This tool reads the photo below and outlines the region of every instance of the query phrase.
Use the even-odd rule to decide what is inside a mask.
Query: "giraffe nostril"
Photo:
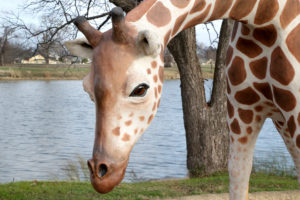
[[[101,179],[102,178],[103,178],[107,172],[108,170],[107,166],[105,164],[101,164],[99,167],[99,173],[98,173]]]

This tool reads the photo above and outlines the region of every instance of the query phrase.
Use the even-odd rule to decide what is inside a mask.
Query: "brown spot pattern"
[[[230,136],[232,144],[234,142],[234,138],[231,136]]]
[[[296,126],[294,118],[294,116],[291,116],[288,121],[287,123],[289,131],[291,138],[293,138],[296,130]]]
[[[279,5],[277,0],[260,0],[259,4],[257,9],[255,18],[254,23],[260,25],[265,23],[268,22],[274,18],[279,8]]]
[[[239,26],[239,22],[235,21],[234,24],[232,33],[231,40],[232,42],[234,40],[237,33],[238,28]]]
[[[243,23],[241,31],[243,35],[248,35],[250,33],[250,29],[244,24]]]
[[[230,7],[232,4],[232,0],[225,0],[227,1],[221,0],[215,0],[215,4],[214,4],[215,6],[212,14],[208,21],[213,21],[213,20],[221,18],[226,12]]]
[[[243,59],[237,56],[238,57],[235,57],[232,63],[230,68],[228,70],[228,76],[230,81],[232,85],[238,85],[242,83],[246,78],[246,71],[244,66],[244,62]]]
[[[228,79],[226,79],[227,91],[228,94],[231,94],[231,90]]]
[[[149,67],[147,70],[147,74],[151,75],[149,74],[151,74],[151,69]]]
[[[153,115],[152,113],[148,119],[147,123],[148,123],[149,125],[152,120],[154,116]]]
[[[159,98],[157,105],[157,109],[158,109],[160,104],[160,100]]]
[[[267,67],[268,61],[267,57],[263,57],[263,58],[253,61],[250,64],[250,68],[253,75],[257,78],[262,80],[263,79],[266,77]]]
[[[232,46],[229,46],[227,50],[226,62],[226,66],[228,66],[232,58],[233,54],[233,50]]]
[[[204,9],[204,8],[206,4],[205,0],[196,0],[193,6],[193,7],[190,12],[192,14],[196,12],[199,12]]]
[[[280,47],[277,47],[273,52],[271,56],[270,73],[271,77],[277,81],[284,85],[288,85],[293,79],[295,75],[295,72],[292,65],[291,65],[289,61],[286,57],[284,53]]]
[[[152,111],[155,111],[156,107],[156,103],[155,101],[152,109]]]
[[[247,136],[245,136],[238,139],[238,141],[242,144],[246,144],[248,140]]]
[[[162,86],[160,85],[158,85],[158,90],[159,94],[160,94],[162,90]]]
[[[207,16],[210,10],[212,5],[210,4],[209,4],[203,13],[197,16],[191,20],[185,25],[183,29],[187,29],[188,28],[196,25],[199,24],[204,21],[204,20]]]
[[[155,98],[159,97],[158,96],[158,91],[157,87],[154,88]]]
[[[299,149],[300,149],[300,134],[299,134],[296,139],[296,144]]]
[[[240,119],[245,123],[248,124],[252,122],[254,113],[253,112],[252,110],[246,110],[239,108],[238,111]]]
[[[175,22],[174,27],[172,31],[172,36],[174,36],[178,31],[182,24],[186,18],[188,14],[189,13],[186,13],[182,15],[177,18]]]
[[[263,108],[262,106],[256,106],[255,109],[255,111],[260,112],[264,109]]]
[[[278,131],[279,129],[280,131],[281,127],[278,123],[279,122],[276,122],[274,123]]]
[[[112,130],[112,133],[117,136],[121,135],[120,134],[120,127],[116,127],[116,128]]]
[[[252,130],[253,132],[252,127],[247,127],[246,131],[248,135],[249,134],[252,134]]]
[[[277,39],[277,32],[274,25],[272,24],[267,26],[254,29],[253,34],[254,38],[263,44],[269,47],[273,46]]]
[[[159,80],[158,79],[157,75],[155,75],[154,74],[153,79],[155,83]]]
[[[161,82],[162,83],[163,83],[164,77],[164,68],[161,66],[160,65],[158,76],[159,74],[159,78]]]
[[[232,123],[230,125],[231,131],[236,134],[241,134],[241,131],[240,126],[237,119],[234,119]]]
[[[232,8],[230,12],[229,17],[233,19],[238,20],[248,15],[252,10],[255,5],[255,4],[257,0],[246,0],[248,1],[242,0],[236,0],[236,1]]]
[[[242,38],[239,38],[236,45],[237,49],[243,53],[244,54],[251,58],[252,58],[256,57],[262,53],[262,48],[260,47],[255,43],[251,40],[246,39]]]
[[[276,102],[283,110],[287,112],[291,111],[295,108],[296,104],[296,99],[295,97],[290,91],[275,87],[274,85],[273,87],[274,97]]]
[[[144,116],[140,116],[139,119],[140,121],[144,121],[145,119],[145,117]]]
[[[171,3],[175,6],[179,8],[184,8],[189,4],[190,0],[171,0]]]
[[[232,118],[234,115],[234,109],[228,98],[227,99],[227,110],[229,118]]]
[[[256,122],[261,122],[262,119],[261,116],[257,115],[255,119]]]
[[[130,135],[129,135],[126,133],[125,133],[122,139],[124,141],[129,141],[130,139]]]
[[[144,131],[143,127],[140,131],[140,133],[141,135]]]
[[[297,60],[300,64],[300,24],[298,24],[296,28],[292,30],[290,34],[288,36],[286,40],[286,41],[288,48],[292,54],[296,57]]]
[[[138,133],[138,129],[135,129],[134,132],[134,134],[137,134]]]
[[[130,120],[126,121],[125,124],[126,126],[130,126],[132,123],[132,121]]]
[[[166,8],[160,1],[156,3],[148,12],[146,16],[148,21],[152,24],[158,27],[161,27],[167,25],[171,20],[171,14],[168,8]]]
[[[151,66],[154,70],[157,66],[157,62],[156,61],[153,61],[151,62]]]
[[[297,119],[299,127],[300,125],[300,113],[299,112]]]
[[[257,90],[262,94],[263,94],[264,97],[270,100],[272,100],[273,99],[272,94],[271,88],[269,84],[267,83],[258,83],[254,82],[253,84],[256,90]],[[267,103],[269,103],[268,101]]]
[[[135,9],[134,8],[131,12],[130,11],[126,17],[126,20],[130,22],[134,22],[139,20],[146,12],[146,11],[150,9],[157,0],[149,0],[145,1],[142,1],[139,6]]]
[[[160,56],[161,61],[164,62],[164,49],[163,45],[161,45],[161,49]]]
[[[243,90],[238,91],[235,95],[235,99],[239,102],[243,104],[250,105],[251,105],[259,101],[260,99],[260,98],[256,92],[250,87],[247,88]]]
[[[284,30],[290,23],[300,12],[300,2],[296,0],[287,0],[284,8],[281,14],[280,19],[281,25]]]

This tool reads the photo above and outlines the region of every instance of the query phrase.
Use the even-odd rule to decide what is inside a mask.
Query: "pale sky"
[[[35,19],[34,15],[30,14],[24,14],[20,11],[22,11],[21,5],[22,6],[26,0],[0,0],[0,11],[12,11],[22,13],[23,20],[27,22],[36,23],[38,23],[38,19]],[[209,38],[209,37],[206,30],[204,25],[198,25],[196,28],[197,41],[203,43],[208,46],[210,45]],[[215,26],[216,29],[219,30],[221,26],[221,22],[220,20],[216,22],[214,22]],[[211,35],[212,39],[216,38],[216,36],[213,31],[211,31]]]
[[[1,11],[10,10],[16,9],[18,6],[19,5],[23,3],[25,1],[23,0],[15,0],[11,1],[5,0],[0,0],[0,9]]]

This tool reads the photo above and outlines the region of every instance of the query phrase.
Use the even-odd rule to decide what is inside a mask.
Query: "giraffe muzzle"
[[[87,163],[90,173],[90,180],[92,185],[97,192],[104,194],[109,192],[123,180],[125,172],[127,167],[128,161],[117,163],[111,163],[103,161],[100,161],[96,159],[91,159],[87,161]]]

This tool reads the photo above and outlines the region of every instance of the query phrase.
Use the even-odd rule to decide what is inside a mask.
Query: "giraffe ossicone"
[[[90,26],[87,21],[82,18],[78,18],[75,23],[80,31],[84,34],[87,40],[82,39],[66,42],[66,46],[72,54],[85,57],[93,58],[90,72],[83,82],[84,88],[95,102],[96,108],[96,115],[95,138],[93,152],[93,157],[88,163],[92,185],[98,192],[105,193],[110,191],[123,180],[130,153],[135,143],[150,124],[159,106],[163,82],[163,54],[167,43],[181,31],[195,25],[217,19],[230,18],[236,20],[226,61],[227,85],[228,123],[230,130],[230,148],[229,163],[230,185],[230,199],[238,200],[247,198],[249,178],[251,170],[254,147],[258,134],[266,118],[271,118],[283,139],[295,163],[298,179],[300,184],[300,58],[300,0],[144,0],[139,6],[130,12],[124,17],[120,8],[116,8],[111,12],[112,18],[112,29],[102,33]]]

